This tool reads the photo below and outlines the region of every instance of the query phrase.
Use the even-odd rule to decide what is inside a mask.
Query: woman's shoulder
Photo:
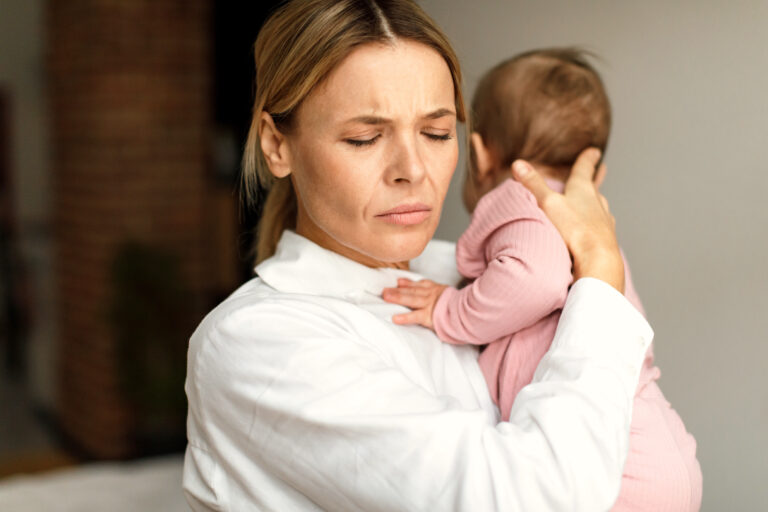
[[[285,293],[274,289],[258,277],[254,277],[239,288],[206,315],[193,334],[190,343],[190,350],[194,345],[206,342],[220,343],[223,338],[230,344],[246,341],[251,344],[277,331],[285,339],[298,336],[308,329],[318,333],[331,331],[340,324],[341,315],[335,310],[339,308],[327,303],[333,299],[294,293]]]
[[[269,357],[273,368],[300,352],[312,352],[319,345],[342,354],[355,354],[386,358],[392,339],[398,336],[397,327],[389,321],[389,317],[376,314],[377,308],[365,306],[370,302],[376,302],[375,290],[354,280],[347,291],[338,274],[330,273],[326,267],[309,268],[306,260],[287,260],[283,262],[273,261],[272,267],[261,266],[257,268],[259,276],[245,283],[206,315],[190,338],[188,357],[188,374],[195,377],[204,367],[219,375],[233,365],[257,367]],[[451,283],[459,278],[454,261],[454,243],[433,240],[413,264],[413,270],[426,277],[440,282]],[[355,269],[346,268],[347,273],[354,274]],[[364,278],[364,272],[356,277]]]
[[[257,276],[242,286],[206,315],[190,338],[187,361],[187,391],[192,401],[204,396],[211,397],[237,386],[245,379],[262,379],[281,369],[296,364],[296,359],[306,359],[302,354],[316,353],[319,347],[343,353],[355,350],[355,338],[345,317],[345,304],[335,304],[333,299],[276,291]]]

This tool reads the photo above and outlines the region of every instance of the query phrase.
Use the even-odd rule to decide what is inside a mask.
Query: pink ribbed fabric
[[[478,358],[492,396],[499,407],[503,420],[508,418],[515,397],[522,387],[530,383],[538,363],[550,347],[572,278],[570,255],[559,233],[536,203],[535,198],[521,185],[510,178],[482,198],[475,209],[470,226],[458,241],[456,257],[459,271],[474,282],[460,290],[448,287],[435,305],[433,321],[437,335],[447,343],[486,345]],[[650,347],[642,368],[634,405],[630,436],[630,449],[623,477],[621,491],[613,511],[695,511],[700,508],[702,489],[701,471],[696,456],[696,443],[663,395],[656,382],[660,375],[659,369],[653,365],[653,353]],[[625,259],[625,295],[638,310],[644,313]],[[562,190],[562,183],[547,180],[551,188]]]

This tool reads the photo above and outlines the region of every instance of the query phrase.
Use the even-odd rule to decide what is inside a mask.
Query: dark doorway
[[[18,230],[14,200],[11,149],[11,95],[7,90],[0,88],[0,359],[5,373],[14,378],[23,377],[24,367],[24,339],[28,315],[25,277],[18,251]]]
[[[239,179],[240,159],[251,121],[253,97],[254,77],[253,44],[264,21],[283,1],[266,1],[252,2],[214,2],[214,34],[215,38],[214,51],[215,90],[214,109],[215,132],[214,169],[219,180],[226,186],[236,187]],[[243,280],[253,277],[253,253],[254,231],[259,215],[259,211],[242,211],[239,240],[241,265],[240,274]]]

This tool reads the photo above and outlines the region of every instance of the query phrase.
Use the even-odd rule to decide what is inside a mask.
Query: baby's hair
[[[611,109],[601,78],[588,59],[596,56],[579,48],[567,47],[532,50],[515,56],[498,64],[482,77],[474,94],[471,112],[471,127],[478,133],[503,169],[507,169],[515,159],[524,159],[533,163],[554,167],[570,167],[583,149],[593,145],[604,152],[608,141],[611,121]],[[465,188],[465,204],[477,171],[475,155],[470,154],[468,181]]]

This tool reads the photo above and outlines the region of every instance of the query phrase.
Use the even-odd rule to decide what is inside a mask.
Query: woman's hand
[[[598,188],[605,172],[604,164],[595,169],[600,159],[600,151],[595,148],[588,148],[581,153],[575,162],[563,194],[556,193],[549,188],[542,177],[528,162],[517,160],[512,165],[512,171],[515,179],[525,186],[535,197],[539,205],[560,232],[574,260],[574,280],[583,277],[593,277],[604,281],[616,288],[619,292],[624,293],[624,267],[615,233],[615,219],[610,213],[606,199],[599,193]]]
[[[427,280],[414,281],[400,277],[397,288],[385,288],[382,293],[382,297],[385,301],[405,306],[411,308],[412,312],[394,315],[392,319],[394,323],[403,325],[412,324],[417,324],[434,330],[432,317],[435,305],[446,286]]]

